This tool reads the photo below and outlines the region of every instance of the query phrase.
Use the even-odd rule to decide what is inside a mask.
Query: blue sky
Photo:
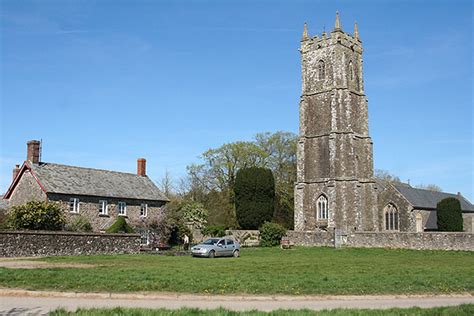
[[[26,158],[26,140],[43,139],[43,161],[131,172],[135,172],[137,157],[147,157],[149,177],[158,182],[167,169],[174,178],[184,176],[187,165],[196,161],[203,151],[237,140],[250,140],[258,131],[298,131],[298,104],[301,91],[299,44],[304,22],[308,22],[310,35],[332,30],[336,10],[340,11],[343,30],[351,33],[356,19],[364,48],[365,89],[369,102],[370,133],[373,139],[375,168],[384,169],[413,184],[437,184],[450,193],[460,191],[473,201],[473,89],[472,74],[473,10],[471,1],[118,1],[25,1],[1,0],[0,193],[9,187],[12,167]]]

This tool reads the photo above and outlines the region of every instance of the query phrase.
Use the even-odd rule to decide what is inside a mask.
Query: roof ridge
[[[45,162],[41,162],[39,165],[40,167],[43,165],[54,165],[59,166],[70,167],[80,169],[96,171],[102,171],[112,173],[122,174],[131,175],[138,177],[143,177],[134,173],[128,172],[119,171],[104,169],[88,167],[75,166],[71,165],[62,164]],[[149,177],[147,176],[146,176],[147,178]]]

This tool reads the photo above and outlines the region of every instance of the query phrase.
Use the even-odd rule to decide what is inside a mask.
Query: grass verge
[[[353,295],[373,294],[474,293],[474,254],[469,252],[368,249],[356,249],[310,248],[301,247],[291,250],[282,250],[278,248],[265,248],[243,249],[241,258],[219,258],[211,259],[201,258],[147,255],[113,255],[62,257],[54,257],[39,259],[56,265],[56,267],[25,269],[0,268],[0,286],[4,287],[37,290],[92,292],[177,292],[215,294]],[[94,266],[89,268],[61,267],[59,265],[73,264]]]
[[[400,315],[414,316],[443,315],[470,316],[474,314],[474,304],[463,305],[451,307],[441,307],[426,309],[417,308],[395,309],[376,310],[368,309],[341,309],[317,311],[305,310],[281,310],[270,312],[251,311],[239,312],[222,309],[208,310],[202,310],[185,308],[177,310],[157,309],[129,309],[125,308],[103,309],[80,309],[74,312],[68,312],[64,310],[56,310],[50,313],[50,316],[140,316],[168,316],[195,315],[218,316],[282,316],[286,315],[290,316],[402,316]]]

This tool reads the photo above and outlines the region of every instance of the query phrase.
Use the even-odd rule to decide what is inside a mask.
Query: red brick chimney
[[[13,175],[12,173],[13,179],[11,180],[14,180],[18,174],[20,170],[20,165],[17,164],[13,170]]]
[[[34,140],[32,140],[27,142],[27,160],[32,163],[35,164],[39,164],[40,156],[40,141]]]
[[[137,161],[137,175],[142,176],[146,176],[146,159],[142,158],[138,158]]]

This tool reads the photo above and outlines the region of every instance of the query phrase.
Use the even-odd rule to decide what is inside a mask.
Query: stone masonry
[[[353,230],[375,231],[379,229],[377,210],[377,189],[373,174],[373,164],[372,143],[368,129],[368,112],[367,101],[364,91],[362,59],[362,46],[356,25],[353,36],[343,32],[337,15],[335,27],[328,38],[327,33],[310,38],[305,25],[301,46],[302,74],[302,93],[300,101],[300,135],[298,143],[297,182],[295,189],[295,231],[314,230],[320,228],[338,228],[346,231]],[[317,199],[324,195],[328,204],[328,218],[317,218]]]

